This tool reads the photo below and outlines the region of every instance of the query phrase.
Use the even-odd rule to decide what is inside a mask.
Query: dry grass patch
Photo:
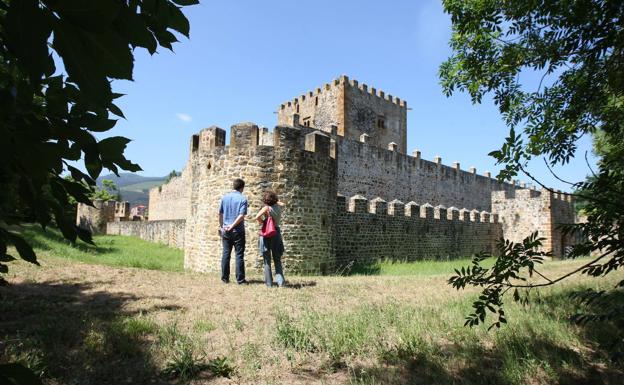
[[[569,316],[580,309],[568,300],[567,293],[580,287],[612,285],[622,274],[599,281],[583,277],[558,288],[542,291],[541,300],[527,309],[511,304],[508,310],[510,324],[498,332],[487,333],[485,328],[466,329],[462,325],[475,291],[457,292],[446,284],[447,275],[434,272],[427,275],[324,277],[288,277],[291,288],[267,289],[256,275],[249,286],[223,285],[217,275],[159,271],[85,264],[47,255],[41,258],[41,268],[18,262],[12,265],[9,287],[0,288],[1,360],[18,359],[39,370],[47,384],[66,383],[95,384],[110,383],[161,384],[189,382],[199,384],[477,384],[622,383],[622,366],[610,360],[608,340],[621,335],[617,325],[604,324],[597,329],[579,327],[567,321]],[[581,261],[548,262],[544,271],[556,276]]]

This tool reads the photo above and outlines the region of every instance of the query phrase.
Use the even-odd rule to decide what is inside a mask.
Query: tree
[[[112,200],[117,201],[121,201],[122,198],[118,188],[114,181],[106,179],[102,181],[102,187],[96,187],[94,192],[89,196],[91,200],[97,200],[110,201]]]
[[[527,166],[531,159],[542,157],[547,166],[564,165],[577,154],[577,140],[584,135],[595,135],[600,160],[589,181],[568,182],[585,204],[587,223],[562,228],[567,232],[579,232],[586,240],[573,248],[569,257],[596,255],[590,262],[559,277],[545,277],[539,271],[539,265],[546,254],[538,251],[542,241],[534,234],[518,245],[504,240],[499,244],[499,254],[493,268],[484,268],[481,263],[488,255],[476,256],[471,267],[456,271],[450,282],[454,287],[477,286],[483,290],[478,300],[473,303],[474,312],[467,319],[467,324],[474,325],[484,321],[488,313],[498,314],[496,326],[505,321],[503,306],[505,292],[514,293],[513,300],[526,302],[529,289],[553,285],[577,273],[600,277],[622,267],[624,263],[624,147],[624,2],[617,0],[549,0],[531,1],[443,0],[445,11],[451,15],[453,32],[450,45],[454,53],[440,68],[440,78],[445,93],[449,96],[458,90],[467,92],[476,104],[487,94],[491,94],[509,129],[509,135],[500,149],[489,153],[505,168],[497,175],[500,180],[509,179],[521,172],[543,187],[549,189],[531,174]],[[624,306],[610,302],[603,307],[604,313],[582,318],[586,320],[624,315]],[[521,81],[526,74],[539,75],[540,82],[531,88]],[[605,294],[589,291],[581,298],[596,301]],[[526,281],[535,274],[541,281]],[[613,290],[622,290],[623,281]]]
[[[7,244],[13,244],[21,258],[36,264],[36,257],[31,247],[10,228],[23,222],[34,221],[45,227],[51,224],[58,226],[64,237],[74,243],[78,238],[91,243],[91,235],[75,227],[66,214],[69,197],[85,204],[92,204],[89,194],[104,167],[117,174],[119,170],[139,171],[141,167],[125,158],[124,151],[130,139],[118,136],[98,140],[95,136],[111,129],[124,114],[114,102],[121,96],[110,88],[112,79],[132,80],[134,48],[145,48],[153,55],[160,46],[172,50],[172,44],[177,41],[174,31],[189,37],[189,24],[179,6],[197,4],[198,0],[0,0],[0,138],[0,274],[8,271],[6,263],[14,258],[7,254]],[[80,160],[84,162],[85,173],[73,165]],[[62,60],[63,66],[57,69],[53,55]],[[71,180],[60,177],[65,171],[71,175]],[[6,283],[1,276],[0,283]]]
[[[165,180],[165,183],[169,182],[169,181],[175,177],[179,176],[180,175],[176,170],[172,170],[167,176]]]

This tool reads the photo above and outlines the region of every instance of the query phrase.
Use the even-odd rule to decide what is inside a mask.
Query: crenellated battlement
[[[305,92],[299,96],[285,102],[280,105],[280,110],[284,110],[284,109],[308,102],[312,99],[320,95],[325,92],[330,92],[337,91],[342,87],[348,87],[352,90],[355,90],[393,105],[400,108],[407,108],[407,102],[384,91],[374,87],[370,87],[366,84],[354,79],[349,79],[347,75],[342,75],[329,83],[326,83],[321,87],[316,88],[312,91]]]
[[[325,133],[315,130],[305,130],[301,127],[283,125],[277,126],[270,133],[267,128],[260,129],[255,123],[245,122],[232,125],[230,132],[230,144],[225,143],[225,130],[216,126],[209,127],[192,136],[191,143],[191,157],[220,149],[232,155],[248,151],[255,148],[262,147],[264,151],[279,150],[289,151],[300,150],[333,158],[336,151],[332,151],[332,139]],[[268,144],[262,144],[261,134],[265,136],[273,135]]]
[[[573,197],[571,194],[565,193],[559,190],[553,191],[545,189],[538,190],[534,187],[529,188],[523,188],[515,190],[512,194],[508,191],[496,191],[492,193],[492,200],[497,202],[507,200],[537,200],[542,199],[573,203]]]
[[[424,259],[444,259],[468,256],[483,251],[492,251],[501,233],[501,227],[497,216],[486,211],[450,208],[441,205],[433,206],[428,203],[404,202],[396,199],[389,202],[379,197],[370,200],[361,194],[348,198],[339,194],[336,198],[336,223],[339,230],[335,234],[336,256],[338,264],[342,265],[387,259],[415,260]]]
[[[461,209],[454,207],[447,208],[442,205],[433,206],[429,203],[425,203],[421,205],[415,202],[410,202],[406,204],[399,200],[395,200],[388,202],[379,197],[369,200],[365,197],[361,195],[357,195],[353,196],[348,199],[344,196],[339,194],[336,198],[337,209],[339,213],[370,214],[394,217],[406,217],[413,220],[424,219],[434,219],[444,221],[451,221],[481,223],[498,223],[498,216],[487,211],[469,210],[465,208]]]

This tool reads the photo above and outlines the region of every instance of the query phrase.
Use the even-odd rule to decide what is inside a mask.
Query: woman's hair
[[[263,197],[262,199],[265,204],[270,206],[275,205],[278,201],[278,197],[276,193],[272,191],[268,190],[264,192]]]

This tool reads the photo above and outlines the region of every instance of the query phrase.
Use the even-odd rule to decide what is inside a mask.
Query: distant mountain
[[[99,177],[96,181],[98,185],[101,185],[102,180],[111,180],[116,183],[117,186],[121,188],[122,187],[139,183],[145,182],[160,181],[164,182],[167,176],[161,177],[146,177],[139,175],[131,173],[120,173],[118,178],[115,174],[110,174]]]
[[[158,186],[165,183],[166,177],[145,177],[140,175],[128,173],[120,173],[119,177],[113,174],[101,176],[97,179],[97,184],[101,185],[103,180],[112,180],[118,187],[123,200],[130,202],[130,206],[143,205],[147,205],[149,200],[149,190],[154,187]]]

